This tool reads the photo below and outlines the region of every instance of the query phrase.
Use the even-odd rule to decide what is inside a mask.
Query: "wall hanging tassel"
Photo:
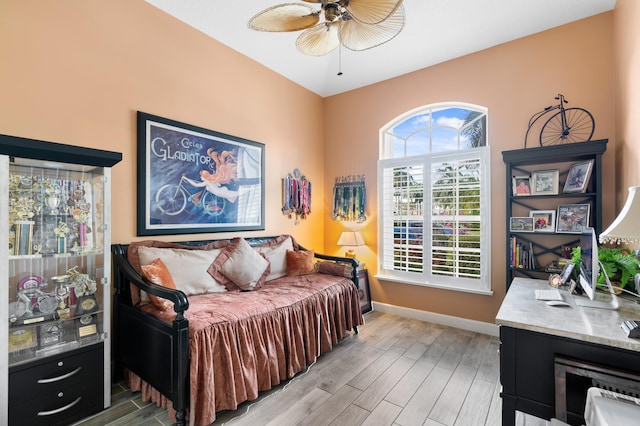
[[[299,218],[305,219],[311,212],[311,182],[307,180],[305,176],[301,174],[300,170],[296,168],[293,172],[287,175],[283,180],[283,202],[282,213],[291,217],[295,214],[295,224],[299,224]]]
[[[333,191],[333,206],[332,219],[335,220],[355,222],[362,222],[366,221],[365,207],[366,203],[366,191],[364,175],[351,175],[351,176],[337,177]]]

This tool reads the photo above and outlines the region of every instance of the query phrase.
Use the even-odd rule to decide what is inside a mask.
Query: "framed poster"
[[[563,233],[574,233],[578,234],[582,232],[583,227],[589,226],[589,220],[590,204],[560,204],[558,208],[556,232]]]
[[[531,210],[529,216],[533,218],[534,226],[534,232],[555,232],[556,210]]]
[[[559,170],[545,170],[532,172],[531,195],[554,195],[558,194],[559,182]]]
[[[159,235],[253,230],[264,230],[264,182],[265,150],[263,144],[141,112],[138,112],[138,184],[137,207],[137,235]]]

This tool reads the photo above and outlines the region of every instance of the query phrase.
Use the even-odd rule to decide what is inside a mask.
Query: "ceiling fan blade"
[[[403,0],[349,0],[344,7],[345,7],[351,17],[356,20],[366,24],[377,24],[392,16],[401,5]]]
[[[296,40],[296,45],[299,51],[305,54],[315,56],[322,56],[330,52],[340,45],[340,41],[338,33],[339,24],[329,24],[321,23],[303,32]]]
[[[358,51],[369,49],[378,46],[387,42],[394,38],[401,31],[404,26],[405,18],[404,9],[401,4],[393,14],[387,19],[380,23],[373,25],[366,24],[353,19],[344,21],[340,29],[339,36],[340,40],[345,47],[351,50]]]
[[[252,17],[247,24],[249,28],[260,31],[275,32],[286,32],[302,30],[312,27],[319,22],[319,12],[309,6],[301,4],[282,4],[264,10]]]

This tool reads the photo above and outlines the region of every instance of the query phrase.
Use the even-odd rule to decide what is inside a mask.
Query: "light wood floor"
[[[421,425],[432,426],[451,425],[470,426],[479,425],[496,426],[501,424],[501,408],[499,374],[498,338],[448,327],[376,312],[365,314],[366,325],[362,326],[358,335],[348,336],[330,352],[322,355],[315,364],[289,381],[262,395],[256,401],[244,403],[237,411],[218,413],[215,425],[245,426],[266,425]],[[133,394],[120,383],[113,386],[112,407],[96,416],[77,424],[82,426],[107,425],[170,425],[166,411],[146,402],[142,402],[139,394]],[[549,424],[534,418],[523,418],[517,422],[523,425]]]

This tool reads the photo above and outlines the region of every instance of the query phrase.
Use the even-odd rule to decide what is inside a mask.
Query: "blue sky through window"
[[[468,137],[459,132],[469,114],[476,111],[463,108],[453,107],[432,110],[421,113],[408,118],[393,128],[393,133],[395,137],[393,145],[393,157],[395,158],[464,149],[468,147]],[[406,143],[406,153],[404,152]]]

